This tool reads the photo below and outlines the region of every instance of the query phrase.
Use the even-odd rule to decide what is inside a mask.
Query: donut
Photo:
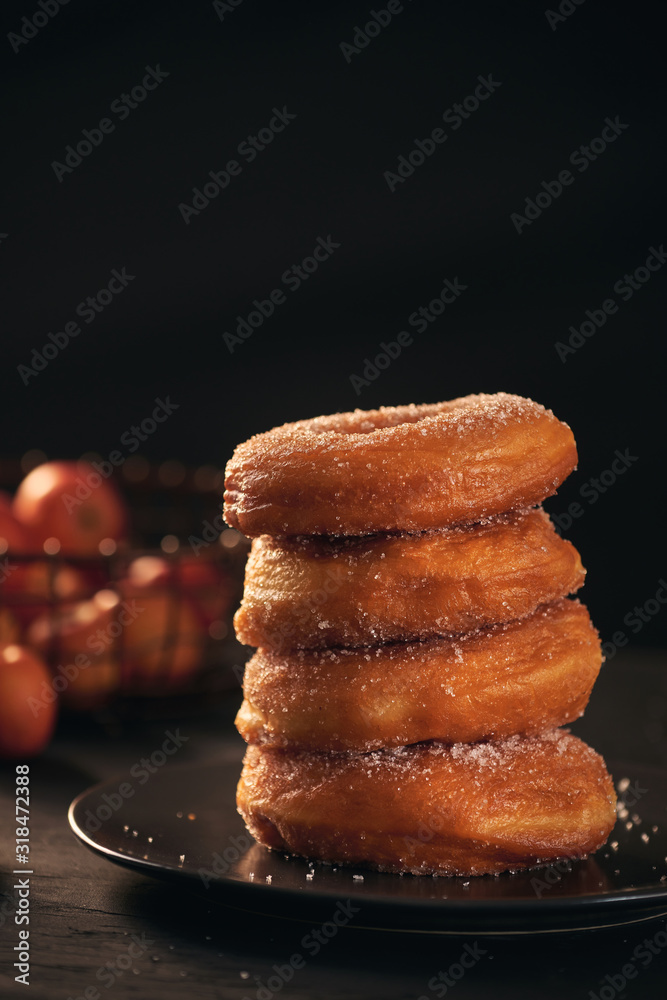
[[[436,739],[451,744],[503,738],[516,734],[534,734],[572,721],[582,715],[602,662],[600,642],[585,607],[577,601],[561,600],[541,608],[523,620],[482,629],[464,635],[418,643],[400,643],[370,648],[298,652],[283,654],[258,651],[245,667],[244,700],[235,722],[245,741],[312,750],[365,752]]]
[[[369,411],[360,410],[289,423],[253,437],[237,447],[225,470],[224,516],[228,524],[250,537],[261,535],[358,535],[376,532],[414,532],[472,522],[516,508],[533,506],[552,494],[577,464],[577,452],[571,429],[541,405],[516,395],[501,393],[493,395],[472,395],[443,403],[386,407]]]
[[[614,786],[601,757],[580,740],[562,730],[551,730],[535,737],[514,736],[499,742],[449,745],[433,742],[363,754],[340,754],[251,745],[247,750],[237,793],[237,806],[254,838],[267,847],[326,862],[361,865],[384,871],[431,875],[477,875],[529,868],[564,858],[582,858],[605,843],[616,819]]]
[[[547,515],[540,508],[501,515],[478,525],[432,531],[416,535],[373,536],[350,539],[304,538],[277,540],[264,536],[254,540],[246,571],[243,600],[234,620],[237,637],[243,643],[273,650],[368,645],[408,639],[424,639],[524,617],[542,604],[576,591],[584,581],[585,572],[575,547],[557,534]]]

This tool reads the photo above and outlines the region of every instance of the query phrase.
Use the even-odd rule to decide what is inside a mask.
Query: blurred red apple
[[[57,697],[53,689],[51,675],[46,665],[36,653],[20,645],[11,644],[0,648],[0,758],[24,758],[36,755],[46,747],[53,732],[57,711]]]
[[[0,646],[8,644],[14,644],[19,642],[21,631],[17,620],[7,608],[0,607]]]
[[[134,589],[143,592],[150,589],[164,590],[170,577],[170,567],[167,560],[159,556],[140,556],[132,560],[127,569],[125,585],[128,590]]]
[[[61,695],[61,700],[64,706],[77,711],[86,711],[104,706],[121,688],[121,666],[118,660],[108,657],[95,660],[88,668],[82,670],[70,680]]]
[[[54,684],[64,704],[78,709],[98,707],[120,688],[121,670],[118,639],[123,627],[117,619],[121,606],[120,596],[112,590],[98,591],[92,599],[80,602],[65,610],[44,615],[34,621],[28,629],[27,638],[31,646],[54,662]]]
[[[178,560],[177,571],[180,589],[193,601],[206,627],[216,620],[225,618],[230,610],[233,594],[232,580],[218,562],[200,555],[181,555]]]
[[[28,532],[19,522],[13,514],[10,508],[5,508],[4,505],[0,505],[0,556],[8,553],[26,553],[30,547]]]
[[[224,618],[229,611],[233,593],[231,578],[213,558],[180,553],[175,559],[170,560],[153,556],[140,556],[128,566],[128,582],[143,588],[164,588],[186,598],[192,603],[206,629],[214,621]]]
[[[116,627],[109,629],[120,601],[119,595],[110,589],[97,592],[92,599],[81,601],[55,611],[45,613],[33,621],[27,631],[28,643],[48,658],[52,657],[73,659],[79,653],[84,653],[90,658],[105,656],[113,649],[120,630]]]
[[[7,606],[24,627],[37,617],[47,612],[50,607],[66,607],[72,602],[86,596],[88,588],[85,578],[80,571],[71,566],[53,564],[45,560],[11,561],[11,555],[3,573],[0,569],[0,601]]]
[[[147,682],[176,686],[199,670],[205,643],[204,629],[191,603],[169,584],[161,582],[163,568],[158,557],[139,557],[129,568],[128,577],[118,585],[119,592],[135,615],[124,630],[121,641],[123,661],[130,669],[129,687]]]
[[[23,480],[19,486],[12,507],[13,514],[29,533],[32,543],[40,549],[48,538],[56,538],[60,544],[60,551],[65,555],[86,556],[99,554],[99,543],[107,537],[118,541],[125,534],[127,519],[125,504],[112,482],[94,469],[92,465],[82,462],[54,461],[37,466]]]

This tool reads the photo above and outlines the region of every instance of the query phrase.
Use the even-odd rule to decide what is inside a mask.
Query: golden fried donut
[[[266,536],[254,540],[246,569],[244,597],[234,621],[237,636],[242,643],[275,650],[367,645],[407,639],[423,639],[454,632],[464,632],[482,625],[509,621],[530,614],[537,606],[578,590],[586,575],[574,545],[558,536],[547,515],[540,508],[498,516],[483,524],[410,535],[375,536],[350,539],[302,538],[279,541]]]
[[[614,786],[601,757],[583,742],[559,729],[531,737],[514,736],[500,742],[446,745],[436,742],[364,754],[342,754],[288,750],[254,745],[248,748],[237,792],[237,806],[253,836],[264,846],[327,862],[361,864],[385,871],[449,875],[477,875],[531,867],[561,858],[582,858],[605,843],[616,819]]]
[[[562,600],[542,607],[525,619],[445,639],[353,649],[298,652],[283,655],[259,650],[247,664],[244,679],[244,701],[235,722],[245,741],[326,751],[368,751],[436,739],[446,743],[465,743],[539,732],[570,722],[582,715],[602,662],[599,637],[584,606],[577,601]]]
[[[414,532],[476,521],[514,508],[530,506],[553,494],[578,461],[572,430],[539,404],[515,395],[500,393],[493,395],[473,395],[442,403],[379,408],[370,412],[360,410],[286,424],[252,438],[237,447],[226,468],[224,516],[228,524],[247,535],[359,535],[382,531]]]

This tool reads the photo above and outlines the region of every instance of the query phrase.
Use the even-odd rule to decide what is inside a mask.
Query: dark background
[[[245,0],[221,20],[211,2],[68,3],[15,54],[5,36],[40,9],[36,2],[2,5],[4,203],[0,217],[0,266],[3,288],[3,398],[6,420],[0,452],[8,458],[39,447],[51,458],[115,450],[124,431],[150,414],[155,397],[169,396],[180,407],[144,445],[147,457],[223,465],[238,441],[281,422],[333,411],[445,399],[480,391],[513,391],[541,401],[572,426],[581,451],[579,469],[547,507],[559,515],[626,448],[637,461],[593,504],[583,500],[583,513],[568,532],[590,570],[584,596],[606,641],[621,629],[638,645],[664,642],[667,613],[660,611],[634,636],[622,618],[655,594],[665,570],[657,491],[664,458],[663,333],[664,273],[658,272],[578,351],[561,362],[554,346],[613,294],[613,285],[667,238],[664,214],[665,145],[660,113],[664,58],[658,5],[606,5],[587,0],[552,31],[541,3],[490,4],[411,2],[348,64],[340,49],[380,3],[292,4]],[[392,195],[382,174],[440,125],[443,111],[473,92],[479,75],[490,74],[503,85]],[[342,246],[232,355],[221,336],[280,284],[280,275],[329,235]],[[439,293],[444,278],[459,278],[468,290],[358,396],[349,379],[406,325],[409,314]],[[566,167],[572,150],[600,135],[607,115],[630,126],[519,236],[509,217]],[[26,386],[16,369],[75,317],[77,303],[107,285],[112,268],[136,275],[124,292]],[[244,171],[186,226],[177,208],[232,158],[240,159]],[[107,116],[116,129],[59,184],[51,165]],[[269,123],[275,106],[298,116],[251,164],[236,155],[237,144]],[[141,82],[147,64],[170,74],[123,122],[108,111],[112,101]]]

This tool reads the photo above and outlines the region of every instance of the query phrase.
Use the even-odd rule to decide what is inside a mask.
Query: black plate
[[[92,850],[112,861],[156,877],[174,879],[214,900],[249,911],[308,921],[331,921],[337,913],[346,915],[350,926],[424,932],[494,934],[537,933],[616,925],[655,917],[667,913],[667,771],[612,764],[621,800],[627,803],[606,846],[585,861],[568,862],[523,873],[465,878],[398,876],[354,868],[314,864],[262,848],[251,839],[235,809],[234,796],[241,764],[237,760],[185,767],[169,765],[149,778],[142,787],[121,778],[94,787],[73,800],[68,817],[74,833]]]

